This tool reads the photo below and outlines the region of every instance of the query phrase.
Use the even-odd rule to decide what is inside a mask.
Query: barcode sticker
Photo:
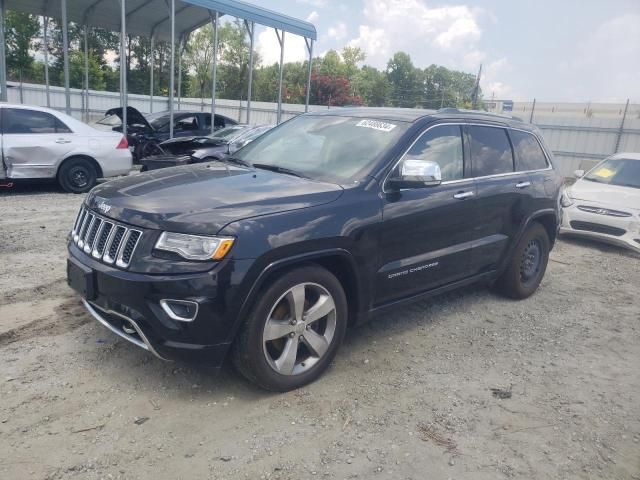
[[[385,122],[373,120],[362,120],[355,125],[358,127],[370,128],[381,131],[388,132],[392,131],[397,125]]]

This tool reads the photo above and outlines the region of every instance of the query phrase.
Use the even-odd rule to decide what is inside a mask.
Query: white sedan
[[[56,179],[66,191],[76,193],[86,192],[96,184],[96,179],[128,174],[131,170],[132,158],[126,139],[122,134],[97,130],[67,115],[52,109],[38,107],[8,104],[0,104],[2,145],[0,168],[0,183],[28,179]]]
[[[578,178],[575,184],[567,188],[562,198],[563,218],[560,233],[587,237],[626,247],[640,253],[640,153],[619,153],[604,160],[586,174],[582,171],[574,172]]]

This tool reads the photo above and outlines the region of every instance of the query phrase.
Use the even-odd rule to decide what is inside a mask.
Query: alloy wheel
[[[275,302],[266,321],[263,333],[263,349],[266,360],[273,370],[282,375],[297,375],[308,371],[325,355],[333,341],[336,330],[336,306],[333,298],[326,288],[316,283],[301,283],[290,288]]]

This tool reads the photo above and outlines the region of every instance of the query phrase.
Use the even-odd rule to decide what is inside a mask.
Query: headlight
[[[168,232],[163,232],[156,243],[155,248],[157,249],[176,253],[182,257],[189,260],[220,260],[229,252],[234,242],[234,238],[224,237],[215,237],[183,234]]]
[[[562,193],[560,202],[562,207],[568,207],[572,205],[573,205],[573,201],[569,195],[568,191],[565,188]]]

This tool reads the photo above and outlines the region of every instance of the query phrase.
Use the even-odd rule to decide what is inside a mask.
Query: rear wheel
[[[283,392],[298,388],[313,381],[321,375],[334,358],[345,334],[347,322],[347,301],[341,285],[335,276],[321,267],[309,266],[293,270],[281,276],[261,293],[234,345],[233,356],[235,366],[247,379],[268,390]]]
[[[506,270],[498,280],[496,284],[498,291],[511,298],[518,299],[523,299],[528,297],[536,291],[545,273],[549,257],[550,243],[546,229],[540,223],[533,223],[524,234],[518,244]]]
[[[66,160],[60,168],[58,175],[58,182],[65,191],[72,193],[85,193],[95,186],[97,179],[97,173],[95,168],[89,160],[80,158]]]

